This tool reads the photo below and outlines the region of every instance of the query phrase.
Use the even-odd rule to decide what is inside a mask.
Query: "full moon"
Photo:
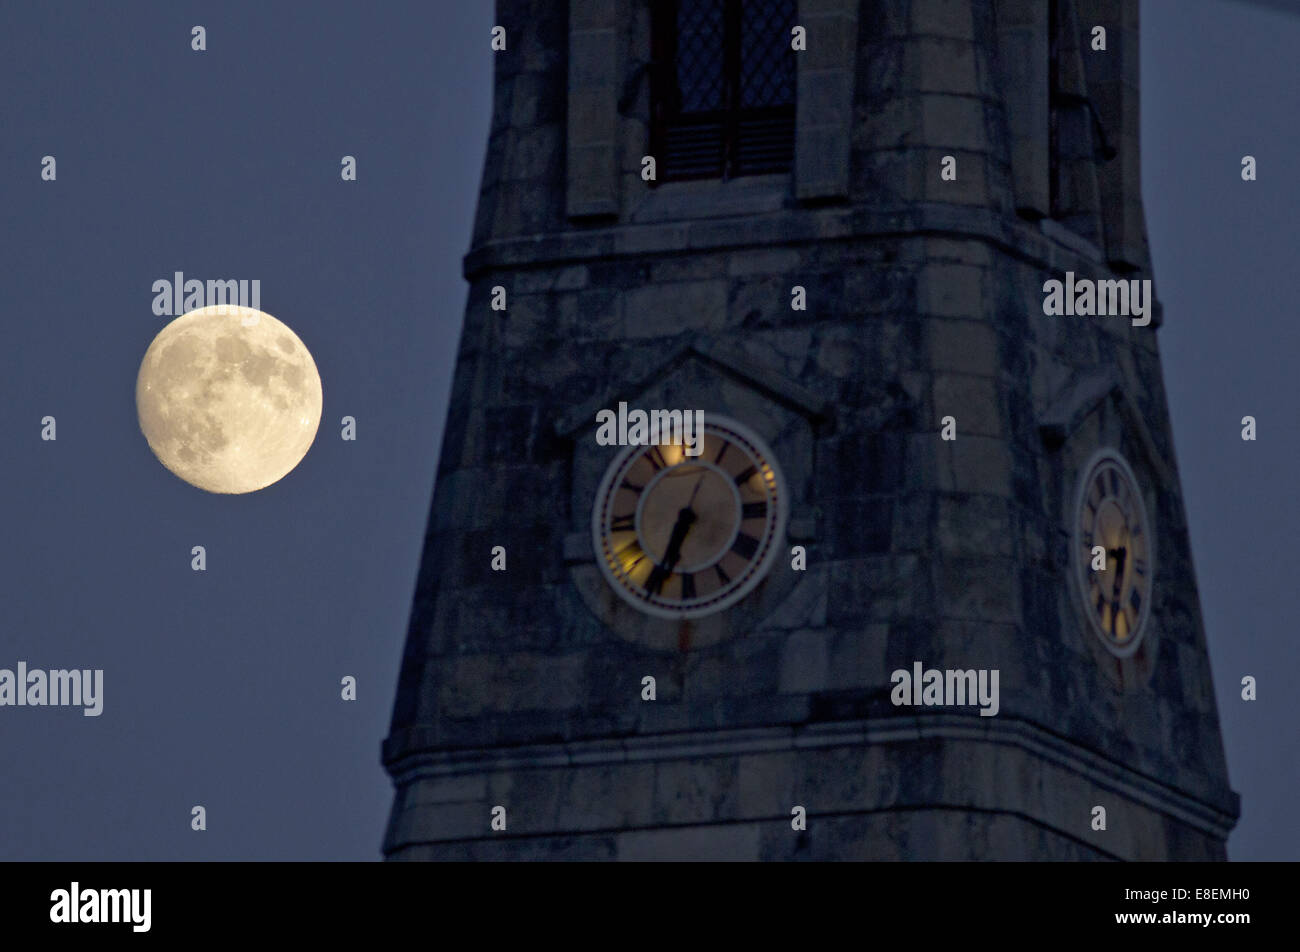
[[[322,388],[315,361],[299,337],[277,318],[252,308],[233,306],[208,306],[177,317],[158,333],[144,355],[136,383],[136,403],[140,426],[153,453],[167,469],[190,484],[213,493],[238,494],[256,491],[277,482],[297,466],[314,442],[322,411]]]

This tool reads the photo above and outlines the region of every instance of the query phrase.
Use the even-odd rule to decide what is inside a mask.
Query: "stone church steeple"
[[[1118,0],[498,0],[493,121],[466,273],[470,291],[385,761],[397,793],[383,851],[392,859],[584,858],[589,859],[1221,859],[1239,808],[1228,783],[1157,346],[1159,324],[1148,254],[1139,178],[1138,5]],[[703,452],[602,445],[597,419],[620,408],[704,413]],[[1044,306],[1047,282],[1090,291],[1059,316]]]

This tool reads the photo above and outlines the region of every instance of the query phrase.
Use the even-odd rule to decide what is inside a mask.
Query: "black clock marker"
[[[766,501],[756,501],[752,502],[744,503],[742,507],[742,520],[754,518],[766,519],[767,513],[767,505]]]
[[[739,555],[747,561],[751,559],[758,550],[759,540],[745,533],[741,532],[737,536],[731,550]]]
[[[630,531],[634,531],[634,513],[630,513],[625,515],[617,515],[613,516],[610,526],[610,531],[615,532]]]
[[[739,486],[746,482],[756,474],[757,468],[751,465],[742,472],[734,477],[735,484]]]
[[[687,600],[696,598],[696,588],[693,574],[687,573],[682,576],[682,592],[681,596],[683,600]]]

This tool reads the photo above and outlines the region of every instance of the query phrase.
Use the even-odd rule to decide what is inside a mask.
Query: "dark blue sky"
[[[1300,827],[1291,816],[1300,782],[1300,697],[1295,687],[1300,671],[1300,589],[1296,538],[1300,515],[1296,487],[1300,464],[1300,423],[1296,361],[1300,358],[1300,271],[1297,236],[1300,85],[1295,57],[1300,45],[1300,17],[1226,0],[1143,0],[1143,186],[1158,295],[1166,317],[1159,340],[1191,533],[1192,545],[1232,786],[1242,795],[1242,818],[1228,845],[1230,859],[1300,860]],[[1259,177],[1253,184],[1241,181],[1241,158],[1249,153],[1257,158]],[[1258,420],[1258,441],[1242,442],[1240,420],[1250,414]],[[1258,679],[1259,700],[1241,700],[1241,677]]]
[[[459,262],[467,246],[491,114],[490,4],[257,3],[5,4],[0,7],[0,98],[4,347],[0,362],[6,537],[0,555],[0,665],[105,668],[104,714],[94,719],[64,708],[0,708],[0,858],[376,858],[392,790],[379,765],[379,745],[387,730],[465,298]],[[288,323],[311,349],[323,379],[324,411],[318,441],[295,472],[265,491],[238,497],[212,496],[180,482],[154,459],[135,422],[134,383],[142,354],[167,319],[153,316],[151,283],[180,270],[193,277],[261,279],[263,308]],[[342,702],[338,682],[347,673],[359,678],[358,701]],[[340,440],[338,420],[347,413],[359,421],[356,443]],[[189,830],[193,803],[208,808],[208,832]],[[57,417],[58,442],[39,441],[39,419]],[[58,182],[39,180],[40,157],[57,157]],[[207,547],[207,574],[189,570],[194,544]],[[340,158],[358,159],[358,182],[340,181]],[[189,49],[193,24],[207,27],[207,52]]]
[[[491,109],[490,3],[258,3],[0,4],[0,174],[3,178],[0,386],[5,538],[0,551],[0,665],[105,668],[104,715],[85,719],[76,709],[6,708],[0,714],[0,859],[376,859],[391,794],[377,754],[387,729],[465,297],[459,262],[468,242]],[[1229,852],[1235,858],[1300,858],[1300,832],[1287,814],[1300,778],[1293,678],[1300,674],[1295,546],[1297,447],[1295,212],[1300,19],[1220,0],[1144,0],[1144,182],[1157,282],[1167,318],[1160,338],[1232,782],[1245,806]],[[180,270],[192,277],[261,279],[263,308],[289,324],[312,350],[324,383],[322,431],[304,462],[279,484],[245,497],[212,496],[181,483],[155,461],[137,427],[132,389],[142,353],[166,319],[151,314],[151,282]],[[1248,151],[1259,159],[1260,182],[1241,183],[1238,161]],[[1239,701],[1241,675],[1260,678],[1260,701]],[[1242,444],[1239,419],[1258,416],[1260,441]],[[190,832],[191,805],[208,808],[208,832]],[[58,182],[39,180],[40,156],[58,158]],[[356,155],[360,180],[343,184],[338,161]],[[341,676],[358,677],[359,700],[339,700]],[[339,418],[357,417],[358,442],[339,440]],[[40,442],[39,419],[57,417],[58,442]],[[208,572],[191,572],[189,549],[207,546]],[[191,25],[207,27],[207,53],[190,51]]]

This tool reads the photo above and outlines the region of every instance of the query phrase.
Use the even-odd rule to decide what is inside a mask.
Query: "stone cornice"
[[[498,748],[442,751],[423,749],[420,728],[410,728],[393,735],[384,743],[384,762],[399,788],[419,779],[555,767],[594,766],[881,744],[933,739],[992,743],[1013,747],[1086,778],[1098,785],[1220,839],[1226,839],[1240,813],[1238,794],[1226,789],[1217,804],[1191,796],[1108,757],[1080,747],[1038,725],[1013,718],[985,718],[942,713],[917,716],[878,718],[805,725],[698,731]]]
[[[504,268],[554,266],[584,261],[659,254],[668,255],[776,246],[789,247],[829,241],[924,236],[965,238],[983,241],[1052,272],[1110,273],[1110,267],[1086,252],[1083,242],[1071,247],[1045,233],[1036,223],[1010,219],[990,209],[939,203],[914,203],[892,209],[837,206],[815,208],[789,207],[764,213],[641,223],[620,223],[488,241],[472,248],[463,260],[463,275],[470,281],[482,273]],[[1139,271],[1123,274],[1123,278],[1144,276]]]

